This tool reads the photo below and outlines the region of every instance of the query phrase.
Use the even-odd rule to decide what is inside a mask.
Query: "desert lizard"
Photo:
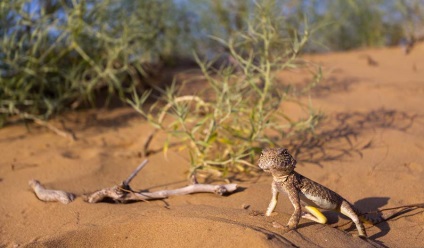
[[[272,188],[272,198],[266,212],[266,216],[270,216],[276,206],[279,192],[283,192],[287,193],[288,197],[295,209],[287,225],[289,229],[294,229],[297,227],[301,217],[306,218],[323,224],[327,223],[327,219],[317,208],[336,211],[345,215],[351,219],[355,224],[360,237],[367,237],[366,231],[361,220],[365,222],[375,222],[364,217],[360,217],[359,212],[346,200],[338,194],[331,190],[294,171],[297,162],[290,154],[287,149],[281,148],[268,148],[263,150],[259,162],[259,167],[265,171],[271,173],[273,177]],[[301,203],[309,213],[302,213]]]

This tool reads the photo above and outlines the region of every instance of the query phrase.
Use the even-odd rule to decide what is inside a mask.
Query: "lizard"
[[[282,192],[286,193],[294,208],[294,212],[290,218],[286,227],[290,230],[296,229],[301,217],[323,224],[327,223],[327,218],[317,209],[331,210],[339,212],[351,219],[356,226],[360,238],[364,238],[368,237],[362,221],[373,224],[377,221],[373,220],[361,215],[359,211],[350,203],[337,193],[318,183],[296,172],[295,169],[297,162],[285,148],[267,148],[263,150],[258,163],[259,167],[266,172],[271,173],[273,177],[272,188],[272,198],[266,211],[266,216],[270,216],[276,207],[279,193]],[[308,212],[302,212],[301,205],[303,205]]]

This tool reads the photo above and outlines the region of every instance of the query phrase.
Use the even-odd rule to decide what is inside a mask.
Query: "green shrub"
[[[106,93],[106,104],[112,96],[123,98],[125,94],[144,82],[149,75],[146,71],[146,64],[153,64],[153,69],[159,63],[177,64],[180,57],[190,57],[193,50],[201,57],[211,57],[226,51],[222,45],[207,38],[210,34],[228,41],[238,36],[240,32],[250,28],[247,24],[256,21],[256,0],[184,1],[156,0],[131,1],[93,0],[13,0],[15,1],[0,1],[0,123],[11,116],[33,119],[45,119],[64,110],[81,106],[93,105],[100,90]],[[419,31],[423,26],[423,10],[419,0],[367,1],[347,1],[343,0],[331,1],[306,0],[302,1],[262,0],[262,4],[270,3],[274,5],[273,14],[280,17],[279,28],[285,38],[294,38],[294,30],[302,34],[305,29],[305,18],[320,32],[314,32],[304,50],[308,51],[341,50],[367,46],[379,46],[385,44],[398,44],[401,39],[415,40],[421,37]],[[280,29],[285,25],[286,31]]]
[[[174,84],[164,93],[163,102],[156,102],[149,111],[142,108],[148,96],[147,92],[140,97],[134,91],[134,98],[126,100],[157,129],[152,135],[159,131],[163,131],[169,136],[164,145],[165,153],[171,141],[175,142],[188,149],[191,165],[191,174],[199,171],[216,172],[222,176],[226,176],[229,171],[249,171],[253,164],[256,155],[264,144],[273,145],[276,132],[280,138],[285,137],[297,131],[303,131],[313,128],[317,121],[317,116],[311,111],[306,119],[293,121],[278,109],[283,101],[290,101],[292,97],[288,88],[276,83],[275,73],[279,71],[297,66],[296,58],[300,50],[305,44],[308,38],[308,30],[300,35],[292,34],[292,38],[285,37],[288,32],[284,27],[278,16],[272,11],[271,5],[266,6],[257,6],[254,19],[247,23],[245,30],[233,32],[228,41],[213,37],[224,46],[228,52],[228,62],[217,68],[215,61],[203,62],[199,57],[195,56],[207,85],[204,91],[196,95],[183,95],[178,92],[184,92],[184,88],[177,89]],[[270,136],[270,130],[274,135]]]
[[[144,65],[157,63],[181,50],[178,42],[185,33],[183,26],[174,25],[182,13],[177,11],[175,5],[168,1],[134,1],[119,3],[111,0],[103,1],[43,1],[18,0],[14,1],[1,1],[0,6],[0,66],[0,120],[15,115],[25,118],[36,119],[44,119],[71,107],[76,108],[84,102],[94,104],[95,96],[99,91],[105,91],[108,100],[113,94],[122,98],[126,92],[132,90],[146,75]]]

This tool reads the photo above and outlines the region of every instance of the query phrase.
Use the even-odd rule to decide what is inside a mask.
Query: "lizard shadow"
[[[381,208],[386,205],[387,205],[390,198],[388,197],[367,197],[356,201],[354,205],[356,206],[364,212],[375,212],[367,215],[372,219],[381,219],[382,217],[381,213],[376,213],[375,211],[380,208]],[[369,237],[371,239],[375,240],[386,235],[390,230],[390,227],[388,222],[386,221],[382,221],[378,223],[373,225],[381,231]]]

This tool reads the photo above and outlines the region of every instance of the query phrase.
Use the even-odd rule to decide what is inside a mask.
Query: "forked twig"
[[[176,189],[170,190],[162,190],[151,192],[134,191],[130,188],[129,183],[146,164],[147,164],[148,160],[146,159],[134,170],[128,178],[119,185],[116,185],[112,187],[99,190],[91,194],[84,196],[84,200],[90,203],[95,203],[110,199],[116,202],[123,203],[131,202],[136,201],[142,201],[167,198],[170,196],[191,194],[194,193],[213,193],[221,195],[234,192],[237,188],[237,184],[214,185],[208,184],[201,184],[197,183],[197,180],[193,179],[193,184],[188,186]]]
[[[129,185],[129,184],[133,178],[137,175],[139,171],[141,171],[142,167],[143,169],[144,167],[148,162],[148,159],[145,159],[131,174],[125,181],[123,181],[124,186],[125,185]]]
[[[112,187],[99,190],[87,195],[82,196],[87,203],[94,203],[101,202],[109,199],[119,203],[126,203],[136,201],[142,201],[166,198],[170,196],[191,194],[194,193],[214,193],[219,195],[223,195],[231,193],[237,190],[237,184],[225,184],[221,185],[203,184],[199,184],[195,178],[193,178],[193,184],[180,188],[169,190],[161,190],[153,192],[133,191],[129,185],[131,181],[141,170],[148,162],[147,158],[131,173],[129,177],[120,184]],[[30,185],[33,189],[39,199],[43,201],[59,201],[66,204],[74,200],[75,196],[73,194],[58,190],[47,190],[36,180],[30,180]]]
[[[223,195],[234,192],[237,188],[236,184],[215,185],[207,184],[193,184],[185,187],[172,190],[163,190],[152,192],[137,192],[120,187],[116,186],[109,188],[102,189],[91,194],[86,196],[84,200],[90,203],[97,203],[109,199],[119,203],[126,203],[136,201],[143,201],[168,198],[169,196],[184,195],[195,193],[214,193],[219,195]]]

